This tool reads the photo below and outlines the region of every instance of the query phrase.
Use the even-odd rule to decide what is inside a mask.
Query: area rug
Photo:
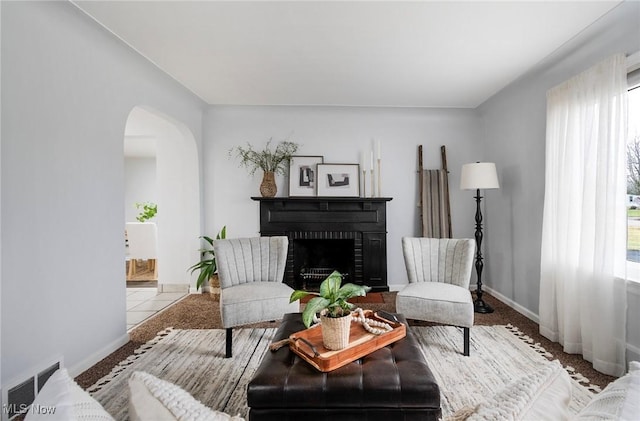
[[[247,418],[246,388],[268,348],[275,332],[274,328],[258,329],[234,329],[234,358],[224,359],[225,330],[187,330],[167,329],[120,364],[108,375],[87,389],[117,420],[128,420],[128,379],[135,370],[145,371],[180,386],[206,405],[217,410]],[[538,345],[532,343],[513,326],[475,326],[471,331],[471,357],[461,356],[462,332],[458,328],[445,326],[427,327],[411,327],[440,386],[442,397],[442,410],[444,418],[463,406],[475,404],[490,396],[512,381],[549,362],[552,357]],[[568,368],[572,377],[573,393],[571,409],[574,414],[590,400],[594,391],[589,389],[588,380]]]

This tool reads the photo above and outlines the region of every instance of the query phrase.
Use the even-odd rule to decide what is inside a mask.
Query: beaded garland
[[[357,322],[362,324],[366,331],[376,335],[380,335],[386,332],[392,331],[394,329],[387,323],[368,318],[365,317],[362,308],[358,308],[353,311],[352,315],[352,321]],[[353,314],[354,313],[358,314],[355,317]]]
[[[351,314],[352,322],[361,323],[366,331],[375,335],[380,335],[386,332],[392,331],[394,328],[387,323],[364,317],[364,311],[360,308],[356,308]],[[317,324],[321,323],[320,319],[315,314],[313,320]]]

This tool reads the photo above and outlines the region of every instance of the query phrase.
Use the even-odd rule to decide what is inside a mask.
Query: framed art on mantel
[[[359,197],[360,193],[359,164],[317,164],[317,175],[318,179],[317,194],[319,196],[350,197]]]
[[[289,183],[289,197],[304,196],[316,196],[317,164],[323,163],[323,156],[292,156],[290,160]]]

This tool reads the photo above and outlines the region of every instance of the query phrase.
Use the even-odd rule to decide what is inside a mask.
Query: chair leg
[[[225,358],[231,358],[232,356],[232,328],[227,328],[226,331],[226,353]]]
[[[466,327],[463,327],[464,343],[464,355],[469,357],[470,353],[470,328]]]
[[[131,278],[135,275],[136,271],[136,259],[130,259],[129,264],[129,277]]]

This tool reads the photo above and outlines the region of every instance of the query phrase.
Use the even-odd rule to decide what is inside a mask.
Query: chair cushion
[[[220,305],[223,325],[226,328],[247,324],[280,319],[286,313],[299,312],[299,302],[288,303],[293,289],[284,283],[272,282],[250,282],[221,289]]]
[[[455,285],[438,282],[420,282],[410,284],[398,293],[396,299],[396,311],[403,314],[406,318],[464,327],[472,327],[474,319],[473,301],[469,290]]]

